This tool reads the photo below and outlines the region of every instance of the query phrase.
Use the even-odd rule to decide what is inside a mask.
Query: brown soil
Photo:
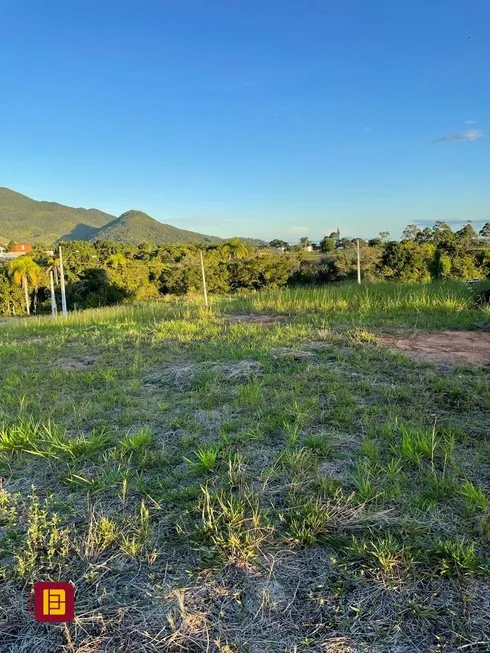
[[[490,365],[490,333],[477,331],[443,331],[439,332],[421,333],[412,337],[403,336],[383,335],[379,336],[379,343],[391,349],[401,349],[408,357],[420,360],[434,361],[453,364]]]
[[[285,321],[287,320],[287,316],[283,315],[259,314],[232,314],[225,317],[228,322],[233,323],[239,323],[262,324],[274,324]]]

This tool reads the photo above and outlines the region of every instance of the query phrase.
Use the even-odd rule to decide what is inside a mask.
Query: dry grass
[[[164,369],[159,370],[155,370],[145,376],[145,381],[147,384],[164,386],[173,385],[180,387],[185,387],[198,375],[204,372],[214,373],[223,380],[230,381],[241,379],[246,379],[253,375],[260,373],[262,369],[262,365],[256,361],[250,360],[242,360],[242,361],[223,363],[209,363],[174,365]]]
[[[3,326],[0,354],[0,652],[154,652],[295,653],[329,651],[333,653],[449,653],[490,651],[490,445],[487,434],[490,415],[489,369],[465,367],[441,368],[384,350],[375,332],[359,319],[394,326],[407,319],[438,328],[448,321],[462,328],[482,321],[486,314],[467,305],[464,294],[447,289],[340,289],[270,294],[215,304],[209,311],[184,303],[94,311],[56,323],[40,319]],[[76,620],[65,626],[37,624],[26,607],[34,580],[72,580],[76,589]],[[234,309],[292,313],[287,320],[269,325],[226,322],[222,314]]]

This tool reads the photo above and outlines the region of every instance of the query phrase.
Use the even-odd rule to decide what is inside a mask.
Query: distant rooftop
[[[13,252],[20,252],[24,253],[28,252],[32,250],[32,245],[29,243],[14,243],[11,248],[12,253]]]
[[[27,253],[23,251],[15,252],[5,252],[5,250],[2,251],[3,248],[0,248],[0,261],[4,261],[11,260],[15,259],[21,256],[26,254]]]

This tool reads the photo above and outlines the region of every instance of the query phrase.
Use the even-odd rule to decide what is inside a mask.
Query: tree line
[[[165,295],[187,295],[201,292],[200,251],[204,252],[208,293],[224,294],[256,291],[266,288],[276,289],[289,285],[321,284],[355,279],[357,262],[357,240],[359,240],[362,272],[365,281],[394,280],[405,282],[421,282],[450,278],[463,280],[480,279],[490,276],[490,223],[486,223],[478,234],[470,223],[455,232],[446,222],[438,221],[433,226],[421,229],[415,225],[408,225],[399,241],[391,240],[388,231],[370,240],[345,238],[337,231],[325,236],[319,243],[311,243],[305,236],[296,247],[278,239],[271,241],[268,246],[254,247],[235,237],[219,245],[154,245],[143,243],[137,247],[106,241],[72,241],[62,243],[68,307],[81,309],[134,301],[156,300]],[[0,314],[12,315],[50,311],[50,273],[53,273],[57,294],[59,290],[60,260],[39,247],[29,253],[0,266]]]

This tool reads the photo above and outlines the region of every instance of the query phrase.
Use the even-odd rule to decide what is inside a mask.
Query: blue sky
[[[0,184],[34,197],[79,206],[96,207],[117,215],[133,207],[180,227],[223,236],[242,235],[295,241],[304,234],[315,240],[338,227],[344,235],[370,236],[387,229],[396,237],[406,224],[444,219],[455,224],[471,219],[476,223],[490,219],[490,121],[490,2],[484,0],[195,0],[2,0],[0,7]]]

